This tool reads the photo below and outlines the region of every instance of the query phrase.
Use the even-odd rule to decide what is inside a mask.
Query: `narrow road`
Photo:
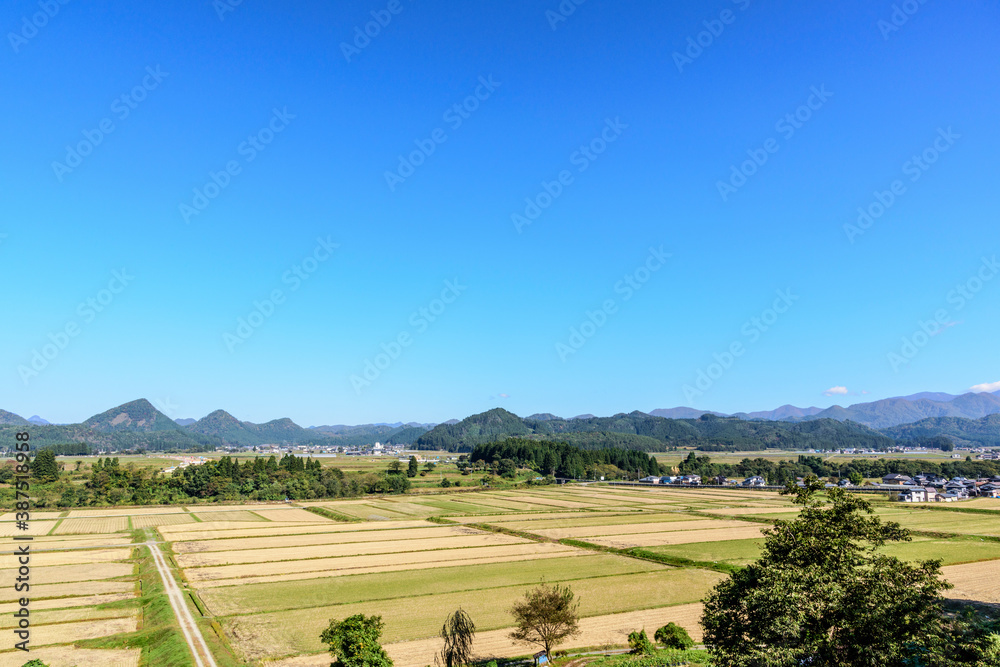
[[[173,609],[185,638],[195,660],[197,667],[218,667],[184,599],[183,594],[173,577],[161,550],[155,541],[148,541],[144,544],[149,548]]]

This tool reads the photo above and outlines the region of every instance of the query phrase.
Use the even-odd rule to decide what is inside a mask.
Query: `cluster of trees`
[[[305,499],[349,497],[380,493],[405,493],[411,486],[406,474],[371,473],[346,474],[338,468],[324,468],[318,460],[288,455],[278,459],[274,456],[241,460],[226,456],[220,459],[177,469],[170,474],[132,464],[121,465],[117,457],[98,458],[83,486],[67,481],[50,448],[37,451],[31,463],[32,475],[39,484],[32,489],[36,507],[52,504],[62,507],[112,504],[166,504],[188,502],[194,499],[218,501]],[[9,481],[13,474],[10,465],[0,468],[0,482]]]
[[[602,476],[612,478],[631,474],[640,476],[660,474],[660,467],[654,457],[636,450],[614,449],[584,450],[563,442],[539,441],[520,438],[510,438],[499,442],[477,445],[469,457],[470,462],[497,463],[502,469],[509,469],[511,465],[534,469],[544,475],[574,478],[590,478]]]
[[[735,464],[714,463],[709,456],[699,456],[692,452],[676,467],[681,474],[700,474],[705,482],[716,476],[737,477],[762,476],[771,484],[782,485],[810,474],[823,478],[848,479],[857,484],[863,479],[878,479],[892,472],[912,476],[919,473],[937,474],[949,479],[956,476],[973,477],[988,477],[1000,474],[1000,461],[957,460],[938,462],[902,459],[857,459],[847,462],[826,461],[821,456],[799,455],[796,460],[771,461],[763,458],[745,459]]]

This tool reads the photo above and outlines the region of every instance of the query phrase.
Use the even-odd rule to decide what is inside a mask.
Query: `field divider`
[[[509,528],[502,526],[492,524],[478,523],[466,523],[464,526],[488,532],[497,533],[541,543],[559,543],[559,541],[554,539],[528,532]]]
[[[336,512],[327,508],[317,506],[315,507],[306,507],[302,508],[309,512],[321,517],[340,522],[351,523],[360,523],[364,521],[360,518],[354,517]]]
[[[617,555],[679,568],[690,567],[711,570],[728,574],[732,574],[742,568],[722,563],[694,560],[652,552],[639,547],[621,549],[569,538],[564,538],[557,541],[559,544],[604,553],[608,553]]]

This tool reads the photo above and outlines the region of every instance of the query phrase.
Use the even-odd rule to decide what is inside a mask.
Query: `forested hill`
[[[885,434],[900,440],[917,440],[941,436],[949,437],[957,446],[976,446],[993,447],[1000,446],[1000,413],[977,419],[969,419],[957,417],[940,417],[924,419],[910,424],[904,424],[881,430]]]
[[[704,451],[753,451],[771,448],[788,450],[853,448],[883,449],[897,444],[892,438],[859,424],[826,419],[798,423],[747,420],[706,414],[697,419],[669,419],[636,412],[603,418],[591,417],[580,419],[523,419],[501,408],[471,416],[455,424],[441,424],[415,440],[417,449],[439,449],[449,451],[471,451],[475,446],[513,437],[565,441],[583,449],[624,448],[650,452],[675,446],[696,447]]]
[[[530,467],[543,473],[576,479],[626,471],[640,477],[647,475],[659,475],[661,471],[659,464],[653,456],[635,450],[611,448],[595,450],[583,450],[565,443],[532,441],[521,438],[510,438],[499,442],[477,445],[470,456],[471,462],[501,463],[505,460],[509,460],[522,467]]]

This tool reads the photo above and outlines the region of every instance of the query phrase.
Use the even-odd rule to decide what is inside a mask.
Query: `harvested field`
[[[108,594],[106,595],[95,595],[84,597],[74,597],[31,601],[31,608],[32,612],[37,610],[58,609],[77,607],[89,607],[132,598],[133,594]],[[19,607],[18,602],[0,603],[0,614],[14,613]]]
[[[45,536],[36,537],[33,541],[34,551],[69,549],[95,547],[126,546],[132,544],[130,535],[119,533],[118,534],[86,536],[82,535],[67,535]],[[4,541],[0,539],[0,544],[14,545],[13,540]]]
[[[131,518],[133,529],[139,529],[169,525],[196,523],[192,515],[185,513],[180,514],[164,515],[153,515],[135,516]]]
[[[506,520],[502,521],[489,520],[483,522],[496,523],[501,526],[532,532],[551,529],[595,527],[594,533],[600,534],[600,527],[630,526],[635,528],[632,532],[640,532],[646,525],[658,523],[670,523],[679,525],[678,529],[686,529],[684,522],[707,521],[703,518],[677,513],[662,513],[646,512],[635,514],[601,514],[588,512],[582,516],[562,519],[540,519],[529,521]]]
[[[92,581],[68,583],[32,585],[31,589],[33,606],[39,600],[46,598],[68,598],[76,596],[90,596],[108,594],[132,594],[136,588],[134,582],[126,581],[103,581]],[[11,602],[17,600],[20,596],[12,588],[0,588],[0,602]]]
[[[323,572],[325,576],[338,576],[363,572],[390,571],[441,567],[496,562],[500,559],[521,557],[529,559],[566,556],[575,553],[586,553],[571,547],[547,543],[531,542],[507,546],[472,548],[447,552],[439,551],[409,552],[404,560],[397,554],[352,556],[295,561],[294,569],[297,573],[310,572]],[[251,565],[232,565],[189,569],[184,572],[188,580],[196,583],[224,579],[243,579],[253,577],[288,574],[290,567],[288,562],[268,562]]]
[[[630,535],[642,535],[665,532],[686,532],[707,529],[742,528],[751,525],[740,521],[704,519],[689,517],[681,517],[676,521],[660,521],[640,524],[632,523],[625,523],[614,525],[600,525],[574,526],[562,528],[549,528],[537,530],[525,529],[537,534],[554,539],[621,536]]]
[[[44,611],[33,610],[31,614],[32,627],[77,621],[94,621],[104,619],[112,619],[133,618],[137,615],[134,609],[96,609],[92,607],[80,607],[78,608],[63,609]],[[2,615],[0,619],[0,629],[7,630],[17,627],[18,620],[12,615]]]
[[[736,507],[730,508],[706,509],[701,511],[712,514],[738,516],[743,515],[756,515],[760,516],[778,513],[789,514],[797,514],[798,511],[786,506],[768,507],[758,505],[750,507]]]
[[[0,537],[11,537],[15,535],[26,536],[44,536],[56,526],[57,521],[53,520],[41,521],[30,520],[28,530],[19,530],[15,522],[8,522],[0,523]]]
[[[289,505],[285,503],[261,503],[257,504],[231,505],[217,505],[213,504],[195,505],[190,505],[185,508],[188,511],[194,513],[207,513],[237,511],[249,511],[279,509],[287,508]]]
[[[252,528],[243,523],[226,524],[222,529],[212,524],[202,524],[183,526],[169,526],[161,528],[159,532],[172,541],[210,540],[262,536],[277,536],[319,533],[336,533],[380,530],[381,531],[406,528],[433,527],[441,525],[425,521],[377,522],[369,523],[339,523],[321,520],[318,525],[304,525],[300,523],[274,523]]]
[[[50,667],[85,667],[89,666],[112,667],[138,667],[141,655],[141,649],[119,649],[115,650],[93,649],[80,649],[67,647],[51,647],[31,650],[31,656],[41,661]],[[19,650],[14,653],[0,653],[0,667],[20,667],[25,662],[25,656]]]
[[[445,550],[502,545],[523,544],[526,540],[505,535],[484,533],[486,534],[406,540],[389,540],[343,544],[336,544],[308,547],[280,547],[258,550],[211,552],[178,555],[176,559],[179,566],[184,568],[220,565],[260,563],[369,554],[391,554],[429,550]]]
[[[566,518],[580,518],[602,516],[601,514],[582,510],[570,512],[561,512],[557,511],[540,513],[508,513],[491,516],[474,515],[462,516],[457,515],[449,516],[448,520],[460,523],[480,523],[503,524],[516,521],[525,521]],[[639,511],[634,514],[641,514]],[[617,516],[617,514],[608,516]]]
[[[52,520],[57,518],[64,512],[58,511],[30,511],[30,521],[41,520]],[[9,512],[0,515],[0,522],[15,521],[17,512]]]
[[[595,544],[616,548],[640,547],[735,540],[756,538],[761,537],[764,526],[744,524],[740,527],[702,530],[686,530],[654,533],[621,535],[612,537],[587,537],[585,541]]]
[[[542,562],[494,563],[452,568],[349,576],[331,580],[316,579],[275,583],[247,583],[241,586],[203,590],[201,597],[215,615],[223,616],[267,612],[328,605],[333,601],[340,603],[360,602],[396,598],[404,589],[408,597],[532,584],[540,580],[555,582],[665,570],[664,565],[610,555],[584,552],[581,556],[555,558]]]
[[[683,532],[713,528],[742,528],[749,525],[742,521],[728,521],[721,519],[705,519],[687,516],[680,516],[677,521],[652,521],[648,523],[635,523],[593,524],[582,526],[571,525],[564,528],[543,528],[538,531],[526,526],[522,529],[554,539],[596,537],[610,537],[614,535],[644,535],[648,533]]]
[[[1000,560],[951,566],[942,568],[944,578],[956,587],[943,593],[948,598],[995,604],[1000,604]]]
[[[657,628],[672,622],[684,627],[695,641],[702,641],[700,622],[702,604],[687,604],[670,607],[586,618],[580,621],[581,635],[566,641],[560,648],[569,649],[608,645],[626,645],[628,634],[638,628]],[[396,667],[420,667],[433,663],[434,655],[440,648],[440,639],[435,638],[390,644],[386,648]],[[508,630],[493,630],[476,635],[476,652],[494,657],[513,657],[530,653],[532,648],[523,644],[514,644],[508,637]],[[272,667],[328,667],[329,660],[328,656],[321,656],[318,662],[288,663],[282,662]]]
[[[252,512],[258,515],[269,521],[284,522],[305,522],[330,521],[326,518],[300,508],[290,508],[286,509],[266,509],[260,510],[256,509]]]
[[[514,586],[509,588],[487,589],[474,594],[453,593],[306,609],[302,610],[225,618],[222,622],[246,657],[255,659],[266,656],[279,656],[323,649],[317,637],[330,618],[343,617],[358,613],[383,615],[386,622],[384,638],[386,642],[433,637],[439,632],[442,619],[461,605],[475,620],[478,631],[504,628],[511,623],[507,608],[526,591],[526,587]],[[581,616],[589,617],[698,600],[708,588],[723,576],[717,572],[670,569],[658,572],[582,580],[573,583],[573,590],[581,600]],[[421,614],[411,613],[414,608],[420,608]]]
[[[31,558],[33,567],[42,567],[62,565],[93,564],[127,560],[131,555],[131,548],[110,548],[106,549],[74,550],[70,551],[44,551],[33,553]]]
[[[133,617],[88,621],[33,626],[31,636],[32,646],[42,646],[52,644],[66,644],[85,639],[90,639],[124,633],[133,632],[137,629],[138,617]]]
[[[176,542],[173,549],[178,553],[194,553],[218,551],[235,551],[251,549],[288,548],[295,548],[307,546],[328,545],[386,541],[390,536],[393,541],[402,541],[476,535],[481,536],[486,534],[479,530],[458,526],[442,526],[396,530],[388,534],[384,531],[347,531],[290,536],[277,541],[273,536],[217,540]]]
[[[193,514],[197,519],[203,522],[261,522],[266,520],[264,518],[252,512],[246,511],[215,511],[211,512],[201,512]],[[316,520],[322,520],[321,517],[316,516]]]
[[[121,516],[139,516],[161,514],[182,514],[187,513],[183,507],[171,506],[161,506],[157,507],[127,508],[116,508],[112,507],[89,510],[71,510],[67,517],[74,518],[114,517]]]
[[[133,568],[130,564],[122,563],[102,563],[98,564],[77,564],[46,567],[35,567],[31,569],[32,584],[57,583],[65,583],[81,581],[98,580],[132,576]],[[0,573],[0,581],[13,581],[17,571],[16,569],[2,569]]]
[[[104,518],[74,518],[64,519],[52,534],[58,535],[73,534],[100,534],[121,532],[128,529],[128,516],[119,516]]]

